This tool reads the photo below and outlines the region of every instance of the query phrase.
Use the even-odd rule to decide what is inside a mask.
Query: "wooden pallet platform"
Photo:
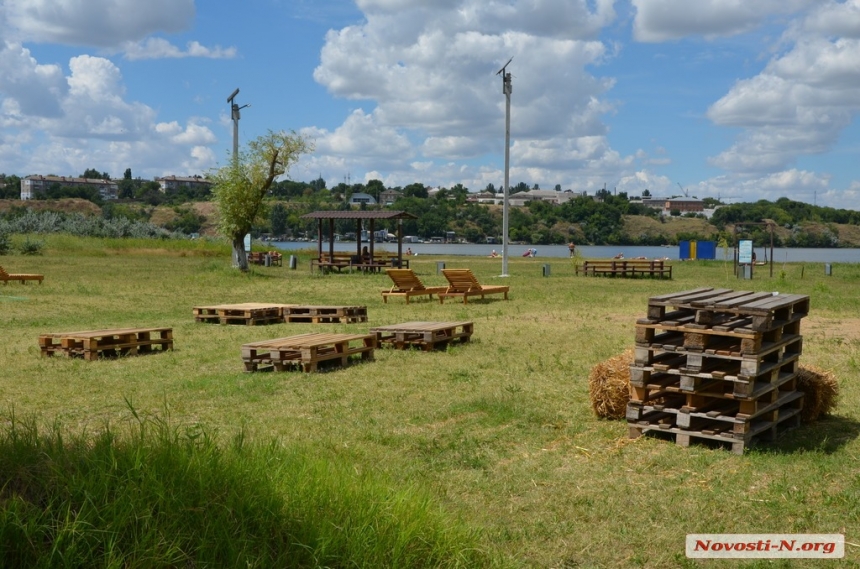
[[[250,325],[280,323],[284,321],[284,308],[292,305],[261,303],[242,303],[240,304],[228,304],[209,306],[194,307],[193,311],[196,322],[208,322],[224,324],[239,324]]]
[[[452,341],[468,342],[473,334],[474,323],[470,321],[454,322],[427,322],[417,321],[371,328],[370,332],[376,334],[377,343],[381,346],[386,345],[401,349],[412,347],[420,347],[427,352],[437,347],[445,347]]]
[[[284,308],[284,322],[337,323],[358,323],[367,321],[367,310],[366,306],[312,306],[292,305]]]
[[[736,433],[731,423],[713,426],[704,430],[685,429],[675,426],[670,413],[663,413],[658,417],[636,423],[628,423],[629,438],[634,439],[646,434],[652,434],[673,439],[678,446],[688,447],[692,441],[701,442],[711,441],[730,446],[733,453],[741,454],[752,444],[763,441],[772,441],[787,430],[799,426],[801,406],[797,404],[793,407],[788,407],[772,418],[751,421],[746,427],[746,432]]]
[[[309,333],[242,345],[241,352],[246,371],[257,371],[263,367],[271,367],[278,371],[285,371],[291,369],[300,369],[306,372],[317,372],[322,364],[328,364],[334,366],[346,366],[351,359],[373,360],[377,337],[373,334],[339,334]]]
[[[786,384],[796,380],[799,363],[796,357],[784,363],[776,363],[753,380],[743,381],[735,377],[721,378],[701,378],[682,375],[675,370],[660,372],[646,372],[638,385],[630,383],[630,400],[642,404],[673,394],[687,395],[701,399],[717,398],[744,401],[755,401]],[[689,402],[690,406],[697,406],[697,403]]]
[[[754,421],[764,419],[775,421],[780,413],[784,414],[802,408],[804,393],[796,390],[772,392],[774,396],[755,402],[755,407],[751,413],[745,413],[740,401],[712,399],[697,407],[689,407],[683,403],[683,398],[667,398],[663,402],[650,405],[644,405],[631,402],[626,408],[626,419],[631,423],[658,423],[667,416],[672,416],[671,421],[662,421],[683,429],[705,431],[727,423],[734,434],[743,434],[747,432]]]
[[[691,318],[695,324],[714,326],[717,321],[728,320],[732,316],[749,318],[748,327],[754,331],[762,331],[773,327],[775,321],[787,321],[798,320],[808,315],[810,303],[809,295],[771,293],[765,292],[737,291],[729,289],[699,288],[649,298],[647,318],[651,323],[668,322]],[[674,308],[674,311],[667,312],[667,308]]]
[[[96,360],[99,356],[110,357],[151,353],[158,347],[161,351],[173,349],[172,328],[132,328],[41,334],[38,340],[42,356],[50,356],[57,353],[84,358],[89,361]]]

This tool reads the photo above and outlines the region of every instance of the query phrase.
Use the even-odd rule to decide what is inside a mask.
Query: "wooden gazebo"
[[[318,260],[322,259],[324,251],[323,247],[324,233],[324,221],[328,219],[328,232],[329,236],[328,249],[329,258],[334,257],[334,226],[335,220],[344,219],[356,219],[356,255],[360,256],[362,246],[361,235],[364,221],[368,221],[369,239],[369,252],[371,259],[374,258],[376,220],[397,220],[397,266],[403,266],[402,251],[402,242],[403,236],[402,219],[418,219],[415,215],[402,211],[395,211],[339,210],[337,211],[318,211],[303,215],[302,219],[318,219]]]

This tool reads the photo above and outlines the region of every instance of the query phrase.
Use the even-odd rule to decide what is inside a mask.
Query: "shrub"
[[[11,251],[11,241],[9,233],[4,231],[0,231],[0,255],[8,255]]]
[[[20,245],[19,250],[22,255],[40,255],[43,253],[44,245],[44,241],[32,241],[28,238]]]

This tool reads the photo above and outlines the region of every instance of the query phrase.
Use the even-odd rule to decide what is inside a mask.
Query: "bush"
[[[28,238],[20,245],[19,250],[22,255],[40,255],[43,253],[44,245],[44,241],[32,241]]]
[[[0,230],[0,255],[8,255],[11,251],[11,241],[9,233]]]

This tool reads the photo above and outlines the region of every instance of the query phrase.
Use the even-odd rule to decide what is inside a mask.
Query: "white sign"
[[[739,255],[738,262],[741,264],[751,264],[753,261],[752,257],[753,251],[753,244],[752,240],[739,240]]]
[[[245,252],[248,253],[251,251],[251,236],[249,232],[244,238],[244,244]]]

